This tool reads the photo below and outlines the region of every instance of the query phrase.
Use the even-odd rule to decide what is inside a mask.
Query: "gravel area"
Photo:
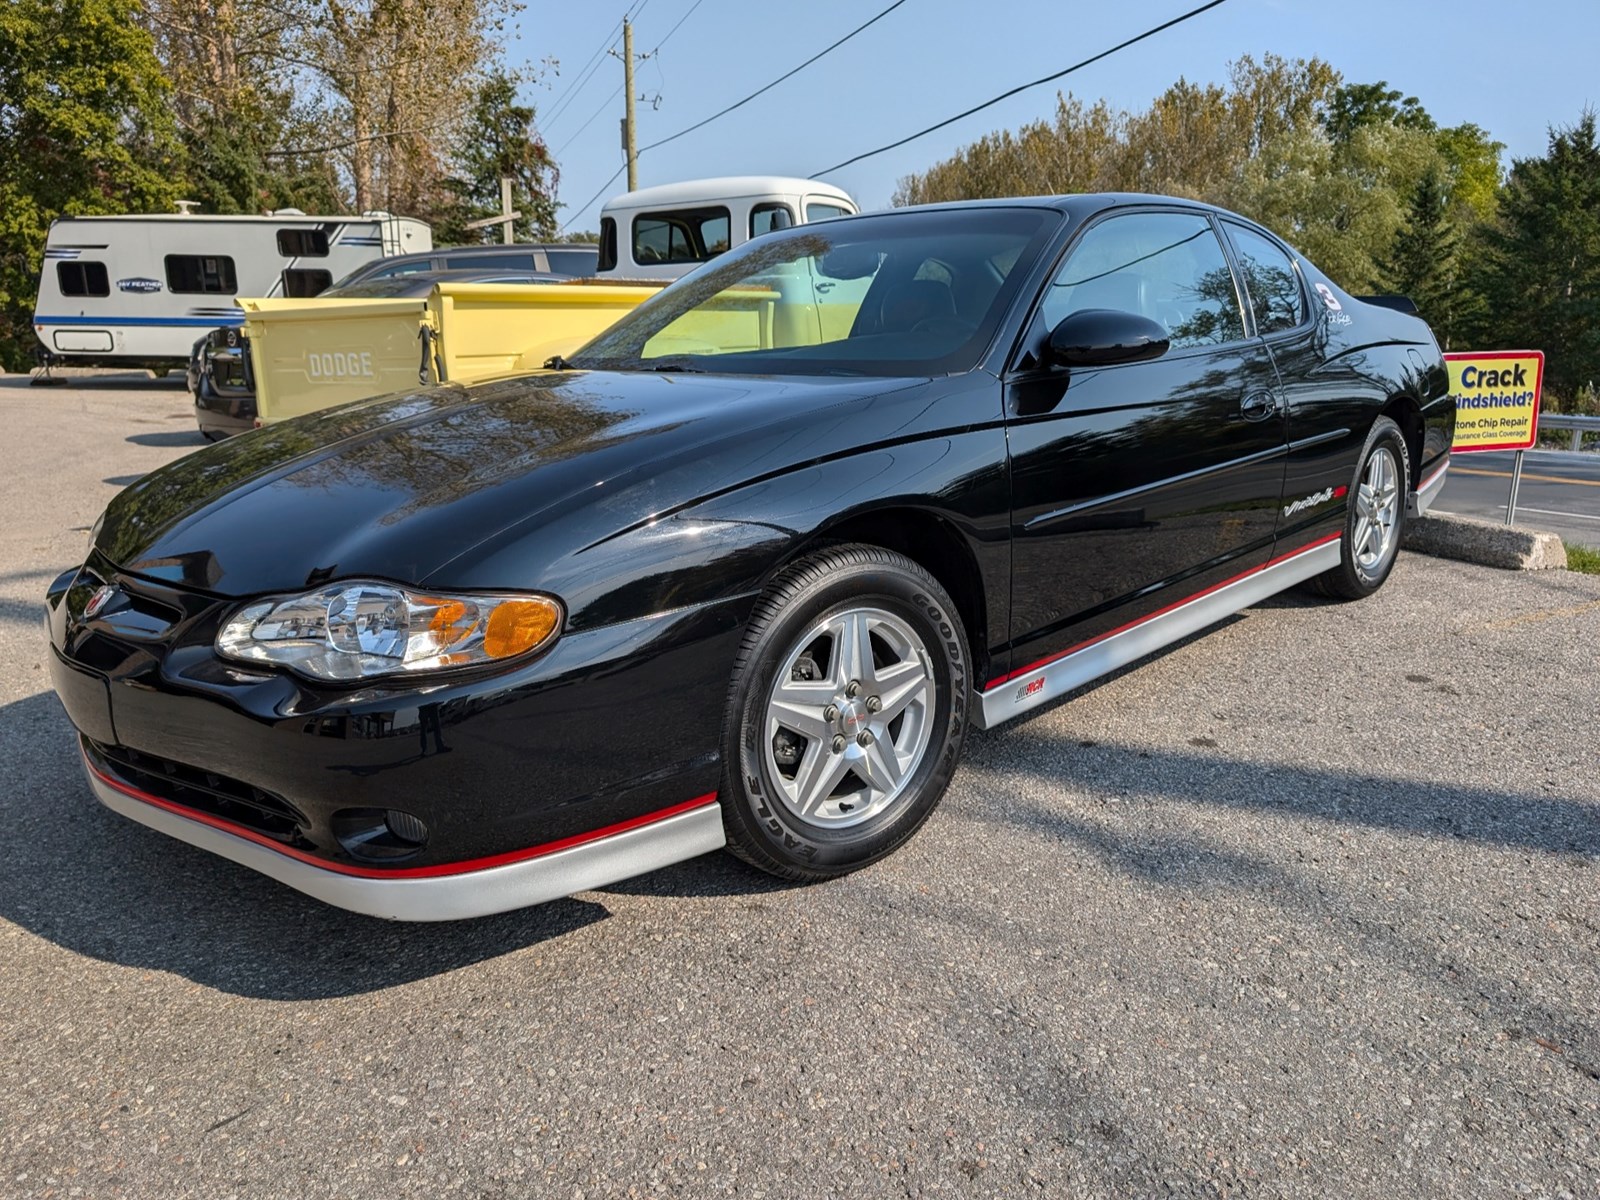
[[[48,580],[80,558],[85,530],[120,485],[200,444],[182,386],[122,376],[38,390],[0,379],[0,821],[0,1196],[111,1197],[1271,1197],[1600,1197],[1600,579],[1553,570],[1524,576],[1407,554],[1379,596],[1350,606],[1283,596],[1030,718],[979,734],[941,809],[906,850],[875,868],[821,887],[787,887],[721,854],[536,909],[450,926],[394,926],[337,911],[101,810],[83,782],[66,720],[45,681],[41,596]]]

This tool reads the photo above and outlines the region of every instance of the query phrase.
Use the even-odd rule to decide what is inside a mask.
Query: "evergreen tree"
[[[1382,272],[1383,282],[1390,290],[1413,299],[1423,317],[1430,322],[1442,342],[1447,342],[1453,315],[1453,303],[1456,295],[1459,239],[1455,228],[1444,170],[1437,164],[1431,164],[1412,192],[1405,226],[1400,230]]]
[[[500,213],[500,178],[512,178],[512,209],[522,213],[517,227],[532,232],[536,240],[553,241],[556,231],[558,168],[538,131],[534,107],[517,103],[515,78],[497,69],[479,87],[457,157],[458,174],[445,181],[456,201],[435,226],[435,239],[441,243],[499,240],[500,226],[468,231],[465,224]]]
[[[1480,336],[1493,340],[1496,348],[1537,348],[1546,351],[1546,386],[1558,397],[1570,401],[1586,383],[1600,379],[1600,155],[1595,114],[1591,109],[1572,127],[1552,130],[1546,156],[1516,161],[1500,199],[1498,221],[1484,232],[1484,292],[1489,307]]]

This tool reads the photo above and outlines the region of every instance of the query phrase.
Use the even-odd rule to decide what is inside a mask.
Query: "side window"
[[[1292,260],[1278,244],[1249,228],[1228,221],[1227,231],[1237,253],[1258,332],[1263,335],[1299,327],[1306,315],[1302,286]]]
[[[63,296],[85,296],[104,297],[109,295],[109,284],[107,270],[104,264],[99,262],[57,262],[58,285]]]
[[[423,259],[394,264],[380,269],[364,277],[364,279],[386,279],[422,273],[432,269],[431,260]]]
[[[453,271],[464,270],[513,270],[532,271],[536,269],[533,252],[524,253],[482,254],[447,256],[444,260],[445,269]]]
[[[596,268],[596,253],[594,248],[565,250],[557,249],[545,251],[551,272],[574,276],[592,275]]]
[[[331,285],[332,277],[329,271],[321,269],[290,268],[283,270],[283,293],[286,298],[306,298],[318,295]]]
[[[787,204],[774,202],[756,204],[751,210],[749,236],[753,238],[769,232],[792,227],[794,223],[793,213]]]
[[[238,291],[234,263],[230,256],[167,255],[164,260],[167,285],[170,291],[176,293],[203,293],[232,294]]]
[[[326,257],[330,251],[327,233],[320,229],[284,229],[277,232],[276,238],[280,255],[290,258],[305,257]]]
[[[597,271],[612,271],[616,269],[618,262],[617,226],[614,217],[604,217],[601,222],[600,241]]]
[[[730,248],[731,216],[726,207],[652,213],[639,216],[633,222],[633,260],[642,265],[663,263],[704,262]]]
[[[838,204],[819,201],[807,201],[805,205],[806,223],[813,223],[853,215],[851,210]]]
[[[1234,279],[1209,219],[1196,213],[1154,212],[1112,217],[1088,229],[1049,287],[1041,311],[1049,329],[1072,312],[1095,308],[1132,312],[1153,319],[1167,330],[1175,348],[1221,344],[1244,338],[1242,314]]]

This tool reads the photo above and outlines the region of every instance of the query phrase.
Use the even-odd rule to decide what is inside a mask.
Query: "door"
[[[1195,211],[1136,210],[1103,218],[1080,235],[1038,303],[1021,369],[1007,381],[1007,406],[1013,492],[1012,674],[1263,565],[1270,556],[1282,490],[1286,435],[1272,358],[1260,341],[1248,335],[1236,280],[1210,217]],[[1091,308],[1131,311],[1155,320],[1170,333],[1170,350],[1155,360],[1068,371],[1040,365],[1049,330],[1071,312]]]
[[[1285,472],[1284,505],[1280,511],[1277,554],[1292,552],[1341,527],[1347,504],[1346,494],[1371,421],[1370,390],[1361,356],[1347,356],[1335,362],[1326,361],[1326,325],[1350,321],[1335,298],[1312,294],[1291,253],[1261,230],[1228,219],[1222,223],[1232,247],[1256,329],[1272,355],[1278,371],[1287,418],[1288,453]]]

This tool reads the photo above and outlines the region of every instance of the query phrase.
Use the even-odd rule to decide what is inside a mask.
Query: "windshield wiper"
[[[705,369],[682,363],[659,362],[649,365],[644,368],[649,371],[660,373],[664,372],[685,373],[706,373]]]
[[[546,360],[543,364],[544,369],[557,370],[573,370],[577,369],[569,360],[558,354]]]

